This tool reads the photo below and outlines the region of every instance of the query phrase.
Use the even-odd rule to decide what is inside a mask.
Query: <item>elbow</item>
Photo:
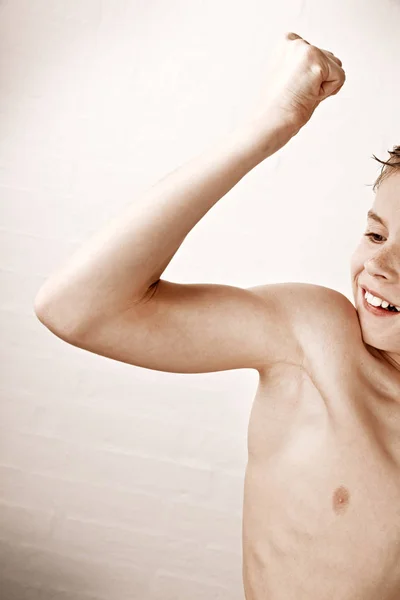
[[[48,310],[46,307],[46,302],[43,296],[43,294],[41,290],[40,290],[38,294],[36,295],[33,306],[35,315],[42,324],[46,326],[47,321],[46,314],[48,314]]]
[[[63,340],[72,343],[76,338],[78,329],[76,325],[73,326],[64,318],[59,313],[56,306],[51,302],[45,299],[39,292],[34,301],[34,312],[39,321],[52,333]]]

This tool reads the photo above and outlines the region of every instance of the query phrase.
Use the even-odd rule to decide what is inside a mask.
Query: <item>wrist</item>
[[[260,162],[275,153],[289,142],[291,138],[297,134],[300,128],[289,122],[284,122],[282,119],[276,118],[271,114],[269,120],[267,115],[260,117],[255,117],[239,126],[233,133],[234,138],[246,153],[256,161]]]

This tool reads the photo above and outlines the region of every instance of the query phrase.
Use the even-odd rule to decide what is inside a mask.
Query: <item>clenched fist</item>
[[[308,122],[317,106],[327,97],[337,94],[345,82],[345,73],[342,67],[342,61],[331,52],[312,45],[296,34],[291,32],[285,34],[284,38],[277,48],[272,60],[270,72],[254,112],[250,117],[262,126],[263,118],[266,126],[271,118],[279,120],[295,133]]]

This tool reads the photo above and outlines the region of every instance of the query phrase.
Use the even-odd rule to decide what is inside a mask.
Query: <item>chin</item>
[[[361,336],[364,344],[371,346],[378,349],[384,349],[382,346],[382,340],[377,339],[376,332],[375,334],[369,329],[362,324],[359,313],[358,309],[356,308],[358,319],[359,320]]]

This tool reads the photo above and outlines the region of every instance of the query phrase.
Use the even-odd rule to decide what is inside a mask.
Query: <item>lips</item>
[[[385,300],[390,304],[394,306],[398,306],[400,305],[393,302],[392,302],[385,297],[385,295],[383,295],[378,292],[366,287],[362,286],[361,285],[361,290],[362,288],[364,295],[366,291],[367,291],[374,296],[383,299],[381,300]]]
[[[397,310],[393,311],[389,311],[382,308],[373,306],[368,303],[365,297],[365,288],[360,288],[362,292],[362,300],[363,306],[365,310],[373,315],[380,317],[388,317],[393,316],[400,315],[400,314]]]

